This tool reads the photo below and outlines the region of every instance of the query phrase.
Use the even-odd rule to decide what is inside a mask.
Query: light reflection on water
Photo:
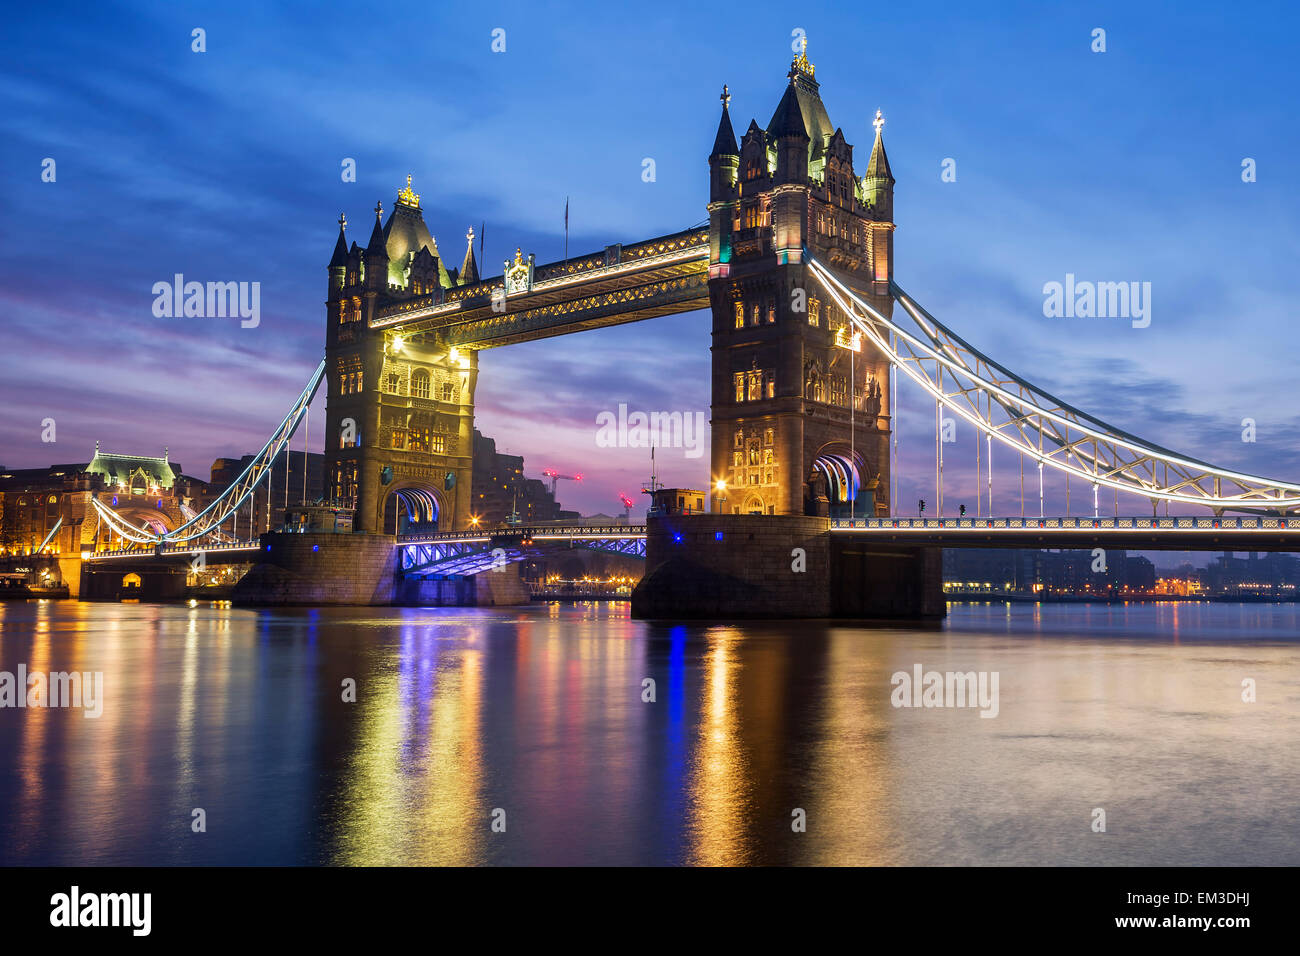
[[[0,709],[0,863],[673,864],[1295,864],[1300,862],[1300,617],[1291,605],[966,605],[939,628],[863,629],[836,623],[650,624],[630,620],[626,604],[537,605],[516,609],[290,609],[0,602],[0,671],[103,671],[107,687],[102,718],[68,710]],[[1000,716],[982,720],[977,710],[893,708],[889,676],[920,663],[926,670],[999,672]],[[1107,810],[1107,833],[1089,830],[1095,807]],[[192,810],[206,811],[207,833],[191,832]],[[1257,683],[1257,703],[1240,699],[1246,677]],[[807,832],[791,830],[794,810],[806,813]],[[643,679],[654,679],[655,702],[643,702]],[[356,703],[342,700],[348,679],[356,682]]]

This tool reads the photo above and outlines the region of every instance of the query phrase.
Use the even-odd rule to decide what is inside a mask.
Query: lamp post
[[[844,326],[836,330],[835,343],[837,347],[846,349],[849,353],[850,369],[848,396],[850,411],[850,466],[848,495],[850,507],[850,521],[856,520],[856,481],[857,475],[855,445],[856,433],[855,422],[856,400],[855,354],[862,351],[861,333],[855,329],[850,336],[846,336]]]

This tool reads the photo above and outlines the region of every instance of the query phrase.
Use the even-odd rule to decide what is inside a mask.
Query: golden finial
[[[523,262],[521,248],[517,247],[515,259],[515,264],[522,264]]]
[[[346,225],[346,215],[343,213],[341,213],[338,221],[341,231],[345,229]]]
[[[382,201],[376,203],[375,211],[377,219],[381,218],[382,212]]]
[[[467,239],[471,246],[474,238],[474,233],[471,225],[468,230],[466,236]]]
[[[411,189],[412,176],[408,173],[406,187],[399,191],[398,197],[398,201],[403,204],[417,208],[419,208],[419,204],[420,196]]]
[[[802,73],[812,78],[815,74],[815,67],[811,64],[806,55],[807,47],[807,36],[805,34],[800,37],[800,51],[795,57],[792,66],[792,72],[797,71]]]
[[[723,105],[724,110],[728,109],[731,96],[728,87],[725,83],[723,89],[720,99]]]
[[[883,115],[881,110],[877,109],[875,116],[872,122],[872,124],[876,131],[877,136],[881,135],[884,123]]]

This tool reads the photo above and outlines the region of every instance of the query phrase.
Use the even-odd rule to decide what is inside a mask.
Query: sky
[[[445,262],[459,265],[468,226],[485,229],[485,275],[520,247],[543,263],[563,256],[565,200],[569,201],[571,255],[678,231],[707,219],[708,162],[725,82],[738,135],[753,117],[766,127],[785,85],[794,40],[803,30],[826,107],[865,167],[878,108],[895,179],[896,281],[927,309],[1001,363],[1063,399],[1135,434],[1226,468],[1300,480],[1294,303],[1300,298],[1296,11],[1283,4],[1164,3],[748,5],[204,3],[32,4],[10,18],[0,41],[0,464],[10,468],[89,460],[97,440],[110,452],[169,455],[203,479],[215,458],[257,451],[304,385],[324,351],[326,272],[341,211],[364,246],[377,200],[388,210],[409,173]],[[616,514],[619,492],[636,494],[650,471],[645,450],[597,448],[597,415],[619,408],[708,413],[710,317],[696,312],[481,353],[476,424],[536,476],[548,466],[586,478],[559,486],[565,508]],[[197,280],[260,282],[261,320],[154,317],[152,285],[178,273]],[[1078,280],[1150,282],[1151,322],[1044,316],[1044,283]],[[934,406],[907,384],[900,389],[900,502],[934,497]],[[945,503],[974,505],[974,433],[962,423],[945,469]],[[709,457],[661,451],[658,477],[671,486],[706,487]],[[1020,513],[1015,463],[995,461],[995,512]],[[313,406],[311,448],[323,447],[324,391]],[[1048,512],[1064,513],[1063,484],[1048,485]],[[342,181],[343,160],[356,160],[356,182]],[[1243,182],[1243,160],[1254,160],[1255,182]],[[642,179],[644,158],[655,160],[654,182]],[[205,52],[192,50],[194,29],[204,30]],[[1246,418],[1255,421],[1255,442],[1242,441]]]

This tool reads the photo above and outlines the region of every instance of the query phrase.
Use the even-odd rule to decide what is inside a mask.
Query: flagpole
[[[569,211],[569,197],[566,196],[565,218],[564,222],[565,226],[564,249],[564,258],[567,264],[568,255],[567,253],[568,239]]]

